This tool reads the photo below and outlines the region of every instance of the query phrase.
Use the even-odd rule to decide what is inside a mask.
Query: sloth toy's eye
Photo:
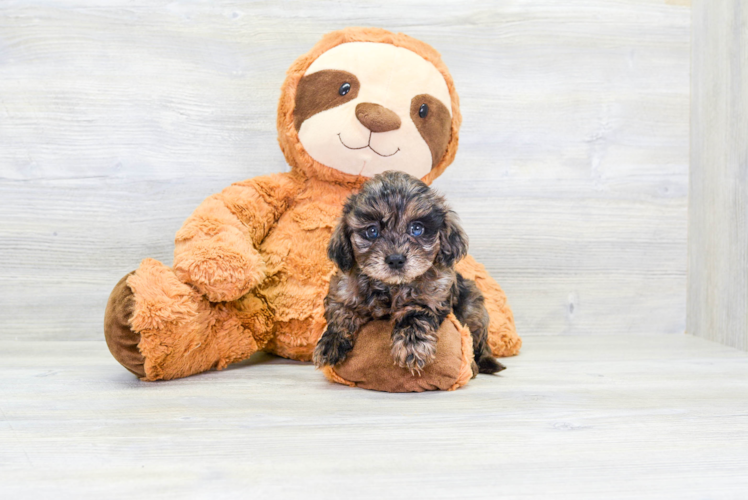
[[[424,118],[428,115],[429,109],[428,105],[425,103],[423,104],[422,104],[419,110],[419,117],[423,119]]]
[[[374,226],[368,226],[365,231],[365,235],[367,239],[372,240],[376,239],[379,235],[378,227]]]
[[[347,94],[351,89],[351,87],[350,83],[346,82],[341,85],[339,89],[339,95],[343,96]]]
[[[414,222],[410,224],[409,231],[412,236],[417,237],[421,236],[424,232],[424,226],[419,222]]]

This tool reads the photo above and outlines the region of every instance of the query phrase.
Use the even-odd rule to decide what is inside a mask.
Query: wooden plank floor
[[[5,498],[209,498],[373,498],[745,498],[748,493],[748,354],[686,335],[611,337],[527,337],[522,355],[505,361],[509,369],[499,376],[481,376],[454,393],[384,394],[329,384],[311,366],[262,355],[230,369],[166,383],[142,383],[114,363],[103,342],[0,341],[0,497]]]

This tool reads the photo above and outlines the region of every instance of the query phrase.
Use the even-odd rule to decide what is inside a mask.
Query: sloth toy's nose
[[[394,112],[378,104],[372,103],[359,103],[356,107],[355,114],[360,123],[373,132],[385,132],[398,129],[401,125],[401,120]]]
[[[385,257],[385,263],[391,268],[395,270],[400,270],[404,265],[406,260],[404,255],[400,254],[393,254]]]

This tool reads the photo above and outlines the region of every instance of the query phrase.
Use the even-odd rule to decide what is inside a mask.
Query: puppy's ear
[[[452,211],[448,211],[445,217],[443,225],[439,232],[440,249],[436,258],[436,262],[448,268],[451,267],[457,262],[467,255],[468,247],[468,238],[461,226],[457,215]]]
[[[328,246],[328,256],[338,267],[341,271],[346,272],[351,270],[355,262],[355,259],[347,225],[345,221],[345,216],[339,222],[333,233]]]

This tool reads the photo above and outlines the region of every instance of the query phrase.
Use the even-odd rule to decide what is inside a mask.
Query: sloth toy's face
[[[294,123],[301,143],[309,155],[319,163],[349,174],[371,177],[388,170],[400,170],[419,178],[426,175],[443,157],[450,139],[452,111],[448,87],[440,72],[429,62],[409,50],[385,43],[353,42],[339,45],[326,52],[313,62],[298,85],[294,113]]]

